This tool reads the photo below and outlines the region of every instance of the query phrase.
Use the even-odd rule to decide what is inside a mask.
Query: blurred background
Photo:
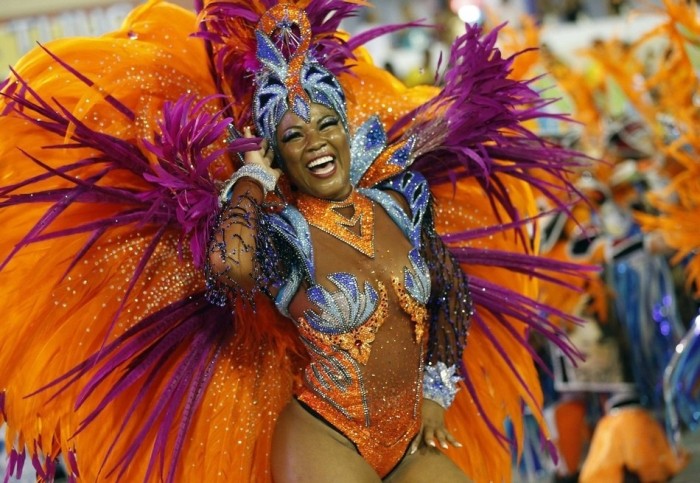
[[[441,48],[449,43],[463,26],[462,22],[498,22],[507,21],[515,27],[519,24],[523,15],[530,15],[541,23],[543,38],[550,43],[558,53],[565,55],[586,44],[594,37],[618,35],[624,38],[633,37],[654,23],[655,15],[641,11],[630,18],[628,14],[633,8],[653,4],[653,0],[428,0],[419,2],[403,0],[382,0],[373,7],[366,9],[365,14],[345,26],[350,32],[357,32],[378,23],[391,23],[419,19],[440,26],[438,30],[426,29],[373,42],[369,47],[377,64],[393,67],[398,75],[405,78],[411,74],[410,82],[418,81],[416,69],[437,65]],[[139,1],[93,0],[3,0],[0,10],[0,73],[7,74],[7,67],[37,43],[60,37],[82,35],[98,35],[118,27],[125,16]],[[178,4],[191,9],[192,0],[173,0]]]

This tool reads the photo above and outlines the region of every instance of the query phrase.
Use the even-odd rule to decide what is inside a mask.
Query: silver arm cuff
[[[437,403],[444,408],[447,409],[452,403],[458,390],[457,383],[462,380],[456,373],[457,369],[456,365],[448,366],[441,361],[434,365],[426,365],[424,372],[423,383],[423,392],[424,398],[429,399]]]
[[[263,197],[267,195],[268,192],[274,190],[277,182],[277,177],[266,170],[261,166],[254,164],[248,164],[241,167],[227,180],[222,189],[219,196],[219,207],[223,206],[224,203],[230,200],[232,188],[237,181],[243,177],[248,177],[258,182],[263,187]]]

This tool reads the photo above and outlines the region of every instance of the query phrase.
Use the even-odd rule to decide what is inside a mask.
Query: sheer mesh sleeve
[[[209,254],[206,273],[209,302],[224,306],[230,297],[245,296],[252,300],[252,295],[257,292],[270,293],[271,288],[277,283],[278,256],[268,228],[268,216],[262,206],[263,192],[260,186],[254,181],[242,177],[233,187],[230,200],[223,205],[213,231],[209,247]]]
[[[454,365],[461,372],[461,358],[465,345],[473,311],[468,279],[457,261],[434,229],[432,221],[432,213],[428,212],[423,223],[422,240],[423,254],[430,270],[432,285],[430,298],[428,302],[429,322],[429,336],[426,362],[428,366],[435,366],[440,362],[449,367]]]

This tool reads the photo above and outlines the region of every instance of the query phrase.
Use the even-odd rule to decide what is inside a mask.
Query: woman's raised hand
[[[267,139],[264,139],[261,144],[261,148],[256,151],[249,151],[244,154],[244,161],[245,165],[256,165],[262,168],[277,180],[282,174],[282,170],[271,167],[274,157],[274,153]],[[246,138],[250,138],[254,137],[249,126],[243,128],[243,136]]]

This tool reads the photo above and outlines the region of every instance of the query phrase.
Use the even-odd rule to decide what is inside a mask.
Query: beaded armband
[[[226,202],[230,200],[232,188],[239,179],[243,177],[248,177],[259,183],[263,189],[263,198],[270,191],[274,190],[277,182],[277,177],[266,170],[261,166],[253,164],[248,164],[241,167],[227,180],[222,189],[219,196],[219,207],[222,207]]]
[[[457,383],[462,380],[456,373],[457,369],[456,365],[447,366],[442,362],[438,362],[433,365],[426,365],[424,372],[423,385],[423,392],[424,398],[429,399],[437,403],[444,408],[447,409],[452,403],[458,390]]]

